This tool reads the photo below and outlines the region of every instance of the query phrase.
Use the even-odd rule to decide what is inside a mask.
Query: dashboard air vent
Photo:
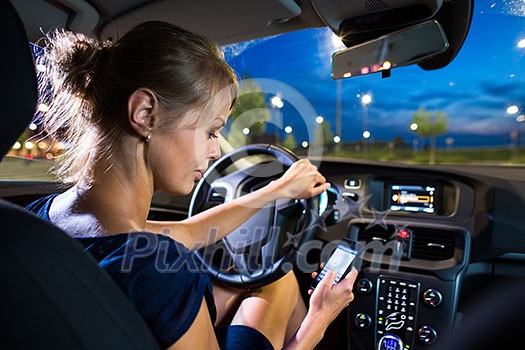
[[[227,189],[220,187],[216,187],[211,189],[209,196],[208,201],[214,204],[215,205],[221,204],[225,202],[225,198],[227,193]]]
[[[418,227],[407,227],[412,236],[411,248],[407,249],[405,258],[410,259],[414,258],[418,259],[436,261],[446,260],[454,257],[456,245],[456,236],[453,231],[438,229]],[[390,241],[398,239],[396,229],[400,229],[392,225],[388,225],[386,229],[378,225],[370,227],[367,229],[365,225],[359,225],[358,236],[359,241],[366,245],[371,242],[378,241],[385,245],[389,244]],[[392,252],[388,250],[384,254],[389,256]]]
[[[440,260],[444,260],[454,257],[455,241],[454,234],[448,231],[433,229],[424,229],[420,228],[418,229],[414,229],[412,252],[411,257],[419,259],[439,261]]]
[[[372,241],[379,241],[384,244],[388,242],[392,238],[394,234],[394,230],[389,227],[387,230],[379,226],[374,226],[367,229],[364,227],[359,230],[358,240],[363,242],[368,243]]]

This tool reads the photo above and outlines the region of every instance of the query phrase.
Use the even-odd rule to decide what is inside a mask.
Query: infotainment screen
[[[393,211],[416,212],[435,214],[439,208],[437,206],[438,190],[437,186],[433,185],[400,184],[390,184],[389,199],[389,209]]]

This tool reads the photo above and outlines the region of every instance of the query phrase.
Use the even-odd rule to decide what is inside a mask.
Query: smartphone
[[[333,284],[336,284],[348,274],[355,262],[357,257],[360,255],[364,247],[361,243],[345,238],[343,238],[338,246],[322,269],[312,283],[311,287],[313,290],[330,269],[334,271],[338,274]]]

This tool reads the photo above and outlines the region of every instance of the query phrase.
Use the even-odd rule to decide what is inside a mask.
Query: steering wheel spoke
[[[256,288],[270,283],[282,277],[289,270],[299,246],[304,242],[312,238],[315,232],[311,223],[311,209],[318,205],[318,197],[307,200],[280,199],[265,206],[216,244],[224,254],[220,264],[201,250],[195,252],[201,260],[206,260],[205,265],[211,277],[222,283],[235,287]],[[298,158],[287,150],[269,145],[248,145],[229,154],[216,161],[197,185],[190,203],[189,217],[212,206],[233,200],[247,193],[257,190],[284,173]],[[246,161],[249,166],[231,172],[231,165],[247,157],[256,155],[264,156],[264,162],[256,164]],[[207,260],[202,257],[203,253],[207,255]],[[274,159],[268,162],[268,156]],[[229,173],[224,175],[228,168]]]

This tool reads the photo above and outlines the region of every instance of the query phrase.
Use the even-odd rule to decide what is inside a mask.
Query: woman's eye
[[[218,134],[216,133],[214,133],[208,132],[208,138],[210,139],[214,139],[218,138]]]

